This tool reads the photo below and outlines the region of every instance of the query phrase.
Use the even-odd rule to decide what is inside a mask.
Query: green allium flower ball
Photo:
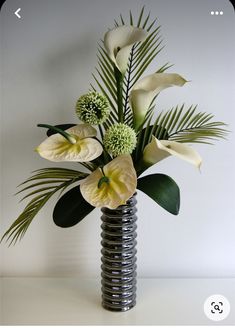
[[[108,117],[110,113],[110,108],[109,103],[106,97],[101,94],[97,92],[90,92],[86,94],[81,96],[78,100],[76,106],[76,113],[79,119],[85,123],[86,123],[93,125],[97,125],[104,122]]]
[[[134,149],[136,146],[137,140],[135,131],[130,127],[127,125],[122,123],[118,123],[110,127],[107,131],[104,137],[103,143],[106,150],[114,156],[118,156],[124,154],[131,154]]]

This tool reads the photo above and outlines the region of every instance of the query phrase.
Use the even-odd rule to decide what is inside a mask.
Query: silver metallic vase
[[[101,259],[102,263],[101,267],[102,271],[101,275],[102,277],[102,304],[105,309],[112,311],[126,311],[135,306],[136,302],[136,245],[137,227],[136,222],[137,218],[136,213],[137,212],[136,205],[136,193],[127,201],[126,205],[122,205],[115,209],[111,209],[103,207],[101,210],[103,214],[101,218],[102,222],[102,231],[101,235],[102,239],[101,243],[102,247],[101,251],[102,255]]]

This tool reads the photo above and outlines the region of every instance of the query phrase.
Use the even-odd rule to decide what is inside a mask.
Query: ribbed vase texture
[[[102,271],[101,275],[102,277],[102,304],[104,308],[113,311],[126,311],[132,308],[136,303],[136,245],[137,227],[136,222],[137,218],[136,213],[137,212],[136,205],[136,193],[127,201],[126,205],[122,205],[115,209],[102,208],[101,224],[102,231],[101,235],[102,239],[101,243],[102,247],[101,251],[102,255],[101,259],[102,263],[101,267]]]

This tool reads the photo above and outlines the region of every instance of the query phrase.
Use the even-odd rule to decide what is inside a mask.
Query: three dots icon
[[[210,14],[213,15],[217,15],[215,16],[222,15],[223,15],[223,11],[211,11]]]

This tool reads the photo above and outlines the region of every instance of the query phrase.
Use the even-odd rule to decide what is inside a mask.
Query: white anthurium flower
[[[153,136],[151,141],[145,148],[143,154],[143,162],[147,165],[145,166],[150,166],[166,158],[171,155],[178,157],[194,165],[198,168],[201,166],[202,160],[199,154],[191,147],[183,143],[167,140],[159,140]]]
[[[133,87],[130,93],[129,102],[133,112],[134,120],[134,125],[137,130],[143,121],[148,110],[155,96],[161,91],[169,87],[176,86],[183,86],[187,81],[183,77],[178,74],[174,73],[155,73],[145,77],[137,82]]]
[[[105,165],[102,169],[98,168],[88,176],[88,177],[81,181],[80,187],[81,193],[85,200],[95,207],[102,207],[104,206],[113,209],[117,208],[120,205],[124,205],[129,198],[133,195],[136,189],[137,185],[137,178],[135,169],[133,165],[132,159],[130,155],[122,155],[117,157]]]
[[[104,37],[104,45],[106,49],[109,56],[121,73],[124,74],[126,71],[128,63],[128,59],[131,51],[132,46],[137,42],[141,42],[145,40],[147,35],[147,32],[141,28],[130,26],[124,25],[113,29],[107,32]]]
[[[103,149],[100,143],[92,137],[95,137],[97,133],[95,129],[91,126],[87,124],[79,124],[64,131],[69,136],[68,139],[58,133],[52,135],[39,145],[36,149],[40,156],[48,160],[55,162],[67,161],[76,162],[84,162],[91,161],[98,157],[103,153]]]

